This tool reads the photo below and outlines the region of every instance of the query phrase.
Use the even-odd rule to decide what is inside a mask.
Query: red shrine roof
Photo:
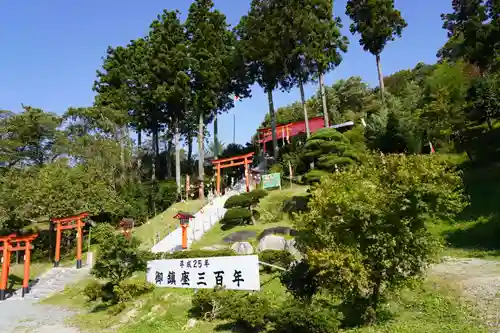
[[[276,126],[276,130],[277,138],[281,139],[295,136],[301,133],[306,133],[305,121],[304,120],[300,121],[292,122],[291,123],[279,125]],[[324,127],[324,120],[323,116],[313,117],[314,118],[309,119],[309,124],[310,132],[313,133],[320,129]],[[269,128],[264,128],[258,129],[259,138],[258,143],[266,143],[272,141],[272,134],[270,126]]]

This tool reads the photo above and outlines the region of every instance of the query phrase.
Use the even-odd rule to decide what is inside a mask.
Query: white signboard
[[[246,256],[235,256],[219,257],[175,259],[149,261],[147,271],[147,281],[154,284],[159,287],[190,288],[196,289],[220,287],[233,290],[260,290],[260,286],[259,263],[257,255],[248,255]]]

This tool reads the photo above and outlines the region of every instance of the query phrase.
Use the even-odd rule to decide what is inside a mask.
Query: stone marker
[[[237,253],[243,255],[253,254],[254,252],[253,246],[248,242],[235,242],[231,247],[231,249],[235,251]]]

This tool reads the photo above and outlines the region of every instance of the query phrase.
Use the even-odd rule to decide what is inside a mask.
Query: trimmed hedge
[[[225,214],[223,218],[220,223],[224,229],[228,229],[236,226],[250,223],[252,220],[252,215],[251,211],[246,208],[235,207],[228,210]]]
[[[258,254],[260,261],[278,266],[283,268],[288,269],[293,261],[293,256],[289,251],[279,250],[264,250]],[[263,265],[262,271],[269,273],[277,270],[271,267]]]
[[[287,213],[291,216],[293,216],[293,213],[301,213],[309,211],[308,204],[311,198],[311,194],[307,194],[309,195],[293,196],[292,198],[285,201],[283,207],[283,212]]]

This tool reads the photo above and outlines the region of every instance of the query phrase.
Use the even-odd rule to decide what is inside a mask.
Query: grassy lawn
[[[151,293],[140,297],[134,301],[127,303],[125,309],[119,313],[115,313],[112,308],[99,307],[94,303],[86,303],[83,294],[85,283],[83,282],[76,286],[68,288],[62,293],[47,299],[44,303],[65,306],[82,312],[70,319],[69,323],[89,332],[98,332],[106,330],[123,333],[158,333],[162,332],[179,333],[187,331],[185,327],[189,320],[188,312],[191,306],[191,298],[195,291],[177,289],[157,288]],[[428,280],[423,284],[412,289],[406,289],[398,296],[392,297],[384,308],[385,314],[378,325],[354,329],[347,329],[342,332],[348,333],[404,333],[423,332],[472,333],[487,332],[479,323],[473,311],[467,304],[461,303],[456,295],[455,291],[439,280]],[[279,304],[287,294],[275,275],[262,275],[262,291],[272,297],[273,303]],[[219,321],[210,322],[204,321],[197,321],[196,326],[189,329],[189,332],[199,333],[206,332],[220,332],[224,333],[235,332],[228,323]],[[140,274],[136,279],[143,279],[144,275]],[[242,292],[242,297],[247,293]]]
[[[140,239],[144,248],[151,248],[154,244],[156,234],[157,232],[162,240],[163,238],[178,227],[178,220],[172,218],[180,211],[185,211],[193,214],[199,211],[206,203],[206,201],[200,200],[188,200],[190,201],[176,203],[163,212],[154,217],[142,225],[134,229],[133,234]]]
[[[500,165],[496,164],[491,164],[487,166],[463,166],[463,176],[466,193],[470,201],[470,205],[452,222],[448,224],[441,223],[430,226],[431,231],[442,236],[446,243],[447,247],[445,254],[453,256],[466,257],[479,257],[500,259]]]
[[[22,287],[22,283],[24,275],[24,263],[18,264],[11,263],[9,274],[8,290],[14,291]],[[54,265],[49,262],[36,262],[31,264],[30,271],[30,281],[35,279],[50,269]],[[0,272],[2,271],[0,266]]]

